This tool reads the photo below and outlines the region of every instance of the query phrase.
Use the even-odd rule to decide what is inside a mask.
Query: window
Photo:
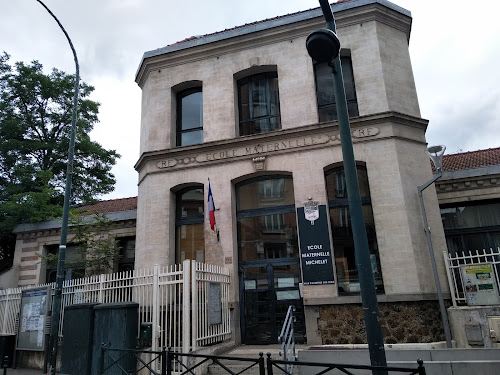
[[[135,239],[134,235],[129,237],[125,237],[117,238],[118,243],[120,248],[120,254],[118,262],[118,272],[130,271],[134,270],[135,256]]]
[[[500,202],[492,200],[484,202],[460,203],[452,204],[441,207],[441,215],[449,252],[453,255],[458,253],[500,247]]]
[[[247,180],[236,185],[237,207],[238,242],[241,262],[280,258],[299,258],[294,198],[293,181],[290,176],[270,176]]]
[[[249,76],[238,81],[239,122],[239,135],[241,136],[268,132],[276,130],[281,127],[280,120],[279,95],[278,88],[278,78],[276,72],[268,72]]]
[[[64,280],[70,280],[85,277],[85,266],[81,260],[81,257],[78,244],[67,244],[65,255]],[[46,283],[55,282],[57,274],[57,262],[52,263],[48,263],[46,270]],[[47,245],[47,254],[58,254],[59,250],[59,245]]]
[[[177,133],[176,146],[185,146],[202,143],[203,141],[203,108],[202,91],[201,87],[181,91],[177,95]]]
[[[347,294],[358,293],[360,290],[359,277],[355,259],[354,242],[351,225],[351,220],[349,208],[348,196],[345,183],[345,178],[343,166],[329,170],[326,174],[326,182],[329,205],[330,218],[331,224],[339,294]],[[367,234],[371,261],[375,282],[377,292],[384,292],[383,286],[382,273],[379,258],[377,240],[369,190],[367,171],[363,166],[357,165],[357,172],[363,211]]]
[[[204,191],[203,187],[189,187],[178,192],[176,196],[176,263],[180,263],[187,259],[194,260],[201,262],[205,262],[204,229]]]
[[[332,70],[327,63],[318,63],[314,65],[316,85],[317,101],[319,118],[319,122],[333,121],[337,119],[337,113]],[[341,62],[344,82],[344,86],[346,97],[349,117],[355,117],[359,115],[353,75],[352,64],[350,57],[341,57]]]

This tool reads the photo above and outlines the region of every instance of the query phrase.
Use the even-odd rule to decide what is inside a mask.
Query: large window
[[[490,202],[459,203],[441,207],[441,215],[449,252],[453,255],[459,253],[500,247],[500,202],[496,201]]]
[[[274,176],[249,180],[236,185],[237,203],[237,216],[239,243],[240,261],[244,262],[267,259],[298,257],[298,249],[296,219],[294,201],[293,180],[288,176]]]
[[[239,136],[254,134],[263,133],[279,129],[281,127],[280,120],[279,95],[278,88],[278,78],[276,72],[270,72],[253,75],[238,81],[239,120]]]
[[[359,293],[360,289],[359,277],[355,258],[354,241],[352,231],[348,197],[345,180],[344,170],[341,166],[330,170],[326,174],[326,182],[333,241],[338,286],[339,288],[339,294],[344,294]],[[363,166],[357,165],[357,172],[363,211],[368,240],[371,263],[377,292],[382,293],[384,290],[374,221],[371,203],[368,180],[366,169]]]
[[[195,260],[199,262],[204,262],[205,258],[204,233],[204,192],[203,187],[190,187],[177,192],[176,198],[176,263],[180,263],[186,259]]]
[[[203,141],[203,104],[202,91],[201,87],[181,91],[177,95],[177,133],[176,146],[185,146],[202,143]]]
[[[324,122],[337,120],[337,113],[332,70],[327,63],[317,63],[314,67],[315,73],[317,100],[319,118],[319,122]],[[344,86],[347,102],[349,118],[359,116],[351,59],[348,57],[341,57],[341,62],[344,82]]]

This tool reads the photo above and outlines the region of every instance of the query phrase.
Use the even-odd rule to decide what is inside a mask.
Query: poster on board
[[[18,350],[22,350],[43,351],[45,347],[45,328],[49,310],[51,289],[49,285],[48,287],[41,287],[22,290],[20,308],[20,317],[16,348]]]
[[[500,299],[492,263],[482,263],[480,264],[470,264],[461,266],[465,293],[468,305],[495,305],[500,304]]]

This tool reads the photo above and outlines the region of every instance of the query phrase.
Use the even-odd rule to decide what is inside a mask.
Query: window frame
[[[198,87],[193,87],[180,91],[176,93],[176,146],[179,147],[194,145],[203,143],[203,91],[201,86],[196,86]],[[195,127],[196,128],[183,129],[182,107],[182,103],[183,99],[195,93],[201,93],[201,126]],[[197,143],[186,144],[182,144],[182,136],[187,133],[192,133],[201,131],[201,142]]]
[[[239,118],[238,124],[239,136],[244,136],[256,134],[260,134],[281,129],[281,115],[279,91],[278,78],[277,71],[267,71],[269,72],[256,73],[237,80],[237,93]],[[253,109],[253,96],[252,83],[263,77],[265,77],[265,89],[267,114],[262,116],[254,116]],[[258,120],[270,120],[275,117],[277,120],[277,127],[268,131],[248,132],[244,131],[244,124],[251,124]],[[242,119],[243,112],[242,107],[243,105],[241,95],[242,86],[248,85],[248,107],[249,119]],[[271,83],[275,78],[277,85],[276,96],[277,94],[277,101],[276,105],[277,109],[277,114],[272,114],[271,91]]]
[[[179,244],[180,238],[178,238],[178,231],[179,227],[193,225],[201,224],[203,225],[205,221],[205,195],[204,197],[205,190],[203,185],[195,185],[186,187],[175,192],[176,196],[175,197],[175,232],[175,262],[178,263],[181,258],[179,251]],[[196,190],[201,189],[203,198],[201,202],[201,207],[203,208],[203,212],[198,215],[182,217],[181,205],[182,201],[182,196],[186,193],[192,190]],[[203,232],[203,242],[205,242],[204,233],[204,229]],[[204,259],[206,254],[204,253]],[[205,251],[205,247],[203,250]]]
[[[356,92],[356,88],[353,71],[352,60],[350,56],[340,56],[344,82],[344,89],[346,93],[351,92],[354,94],[349,99],[346,94],[348,113],[350,118],[359,116],[359,110]],[[320,63],[314,62],[314,74],[316,98],[318,117],[318,121],[321,122],[338,121],[338,116],[336,112],[336,100],[334,92],[333,94],[333,101],[327,102],[329,103],[320,104],[319,88],[318,81],[318,67],[328,65],[328,63]],[[322,112],[329,109],[335,110],[335,115],[333,119],[322,120]],[[348,71],[349,75],[352,79],[348,80],[344,79],[346,78],[345,72]],[[332,72],[331,85],[333,90],[333,74]],[[346,89],[347,86],[350,90]]]

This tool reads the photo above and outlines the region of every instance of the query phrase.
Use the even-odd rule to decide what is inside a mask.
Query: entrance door
[[[240,289],[242,318],[241,323],[243,344],[277,344],[289,305],[293,305],[296,310],[294,314],[296,318],[294,325],[296,342],[305,342],[305,329],[302,299],[299,292],[300,271],[298,260],[293,258],[283,259],[270,259],[260,262],[254,262],[240,266]]]

